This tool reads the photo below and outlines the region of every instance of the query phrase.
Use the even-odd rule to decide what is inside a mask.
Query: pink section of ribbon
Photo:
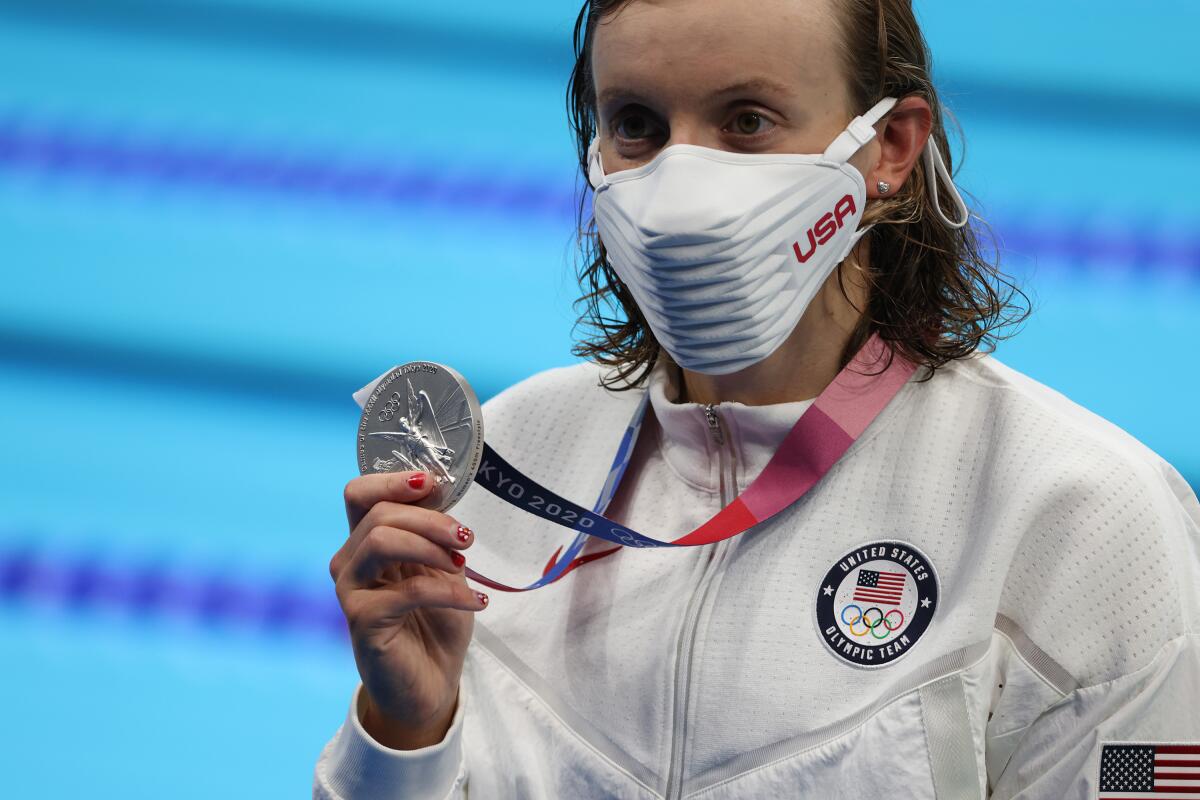
[[[814,406],[820,410],[853,440],[857,439],[916,370],[916,365],[896,355],[891,358],[891,363],[882,374],[876,374],[886,362],[888,347],[874,334],[849,366],[843,370],[815,401]]]
[[[794,502],[816,484],[853,442],[852,438],[819,408],[813,408],[806,412],[789,433],[764,470],[769,476],[769,480],[757,480],[749,486],[741,496],[742,501],[758,521],[765,520]]]

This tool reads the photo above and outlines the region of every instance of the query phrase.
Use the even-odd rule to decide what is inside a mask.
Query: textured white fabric
[[[1150,738],[1200,742],[1197,688],[1200,684],[1200,504],[1173,468],[1127,434],[989,356],[951,362],[926,382],[920,370],[811,493],[778,516],[731,540],[691,548],[627,549],[581,568],[549,587],[522,594],[490,593],[490,607],[479,614],[464,673],[463,710],[442,744],[404,754],[356,741],[366,734],[348,719],[323,751],[316,767],[313,796],[333,800],[366,797],[695,797],[842,796],[935,797],[929,733],[924,727],[919,687],[955,673],[964,684],[978,782],[997,798],[1084,798],[1095,792],[1101,742]],[[598,367],[583,365],[540,373],[491,400],[484,409],[489,442],[529,476],[586,506],[598,495],[622,431],[643,390],[612,392],[600,388]],[[931,626],[903,658],[870,671],[846,664],[823,645],[813,620],[813,602],[824,574],[844,552],[877,539],[902,539],[922,549],[936,569],[942,594]],[[699,405],[669,405],[670,376],[658,370],[650,386],[655,417],[644,430],[611,515],[650,536],[673,537],[700,524],[720,508],[721,449],[701,435],[707,422]],[[522,514],[486,492],[472,490],[453,513],[478,533],[467,563],[500,581],[528,583],[569,535],[563,529]],[[719,406],[738,488],[747,485],[806,403],[771,408]],[[441,788],[429,788],[429,775],[441,775]]]
[[[447,736],[440,743],[415,751],[396,751],[379,744],[367,734],[361,723],[365,700],[360,682],[354,693],[350,711],[343,725],[351,731],[335,738],[328,758],[323,759],[317,770],[317,781],[331,796],[361,798],[440,797],[459,788],[466,779],[465,764],[461,757],[462,721],[470,688],[466,683],[460,686],[460,700]]]

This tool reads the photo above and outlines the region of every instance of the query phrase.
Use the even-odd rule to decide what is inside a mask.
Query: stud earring
[[[884,181],[878,181],[877,186],[878,191],[882,195],[887,194],[891,188],[890,184]]]

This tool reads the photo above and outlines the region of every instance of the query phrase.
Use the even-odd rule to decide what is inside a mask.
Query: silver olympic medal
[[[453,369],[437,363],[417,361],[396,367],[381,378],[364,405],[357,435],[358,464],[361,474],[415,470],[424,471],[434,479],[436,489],[416,504],[439,511],[446,511],[458,502],[470,486],[480,465],[484,441],[482,416],[477,397],[467,381]]]

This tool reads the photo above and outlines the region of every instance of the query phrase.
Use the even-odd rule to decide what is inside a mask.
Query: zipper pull
[[[720,418],[716,411],[715,404],[705,404],[704,410],[710,432],[714,439],[716,445],[723,445],[724,441],[723,433]]]

